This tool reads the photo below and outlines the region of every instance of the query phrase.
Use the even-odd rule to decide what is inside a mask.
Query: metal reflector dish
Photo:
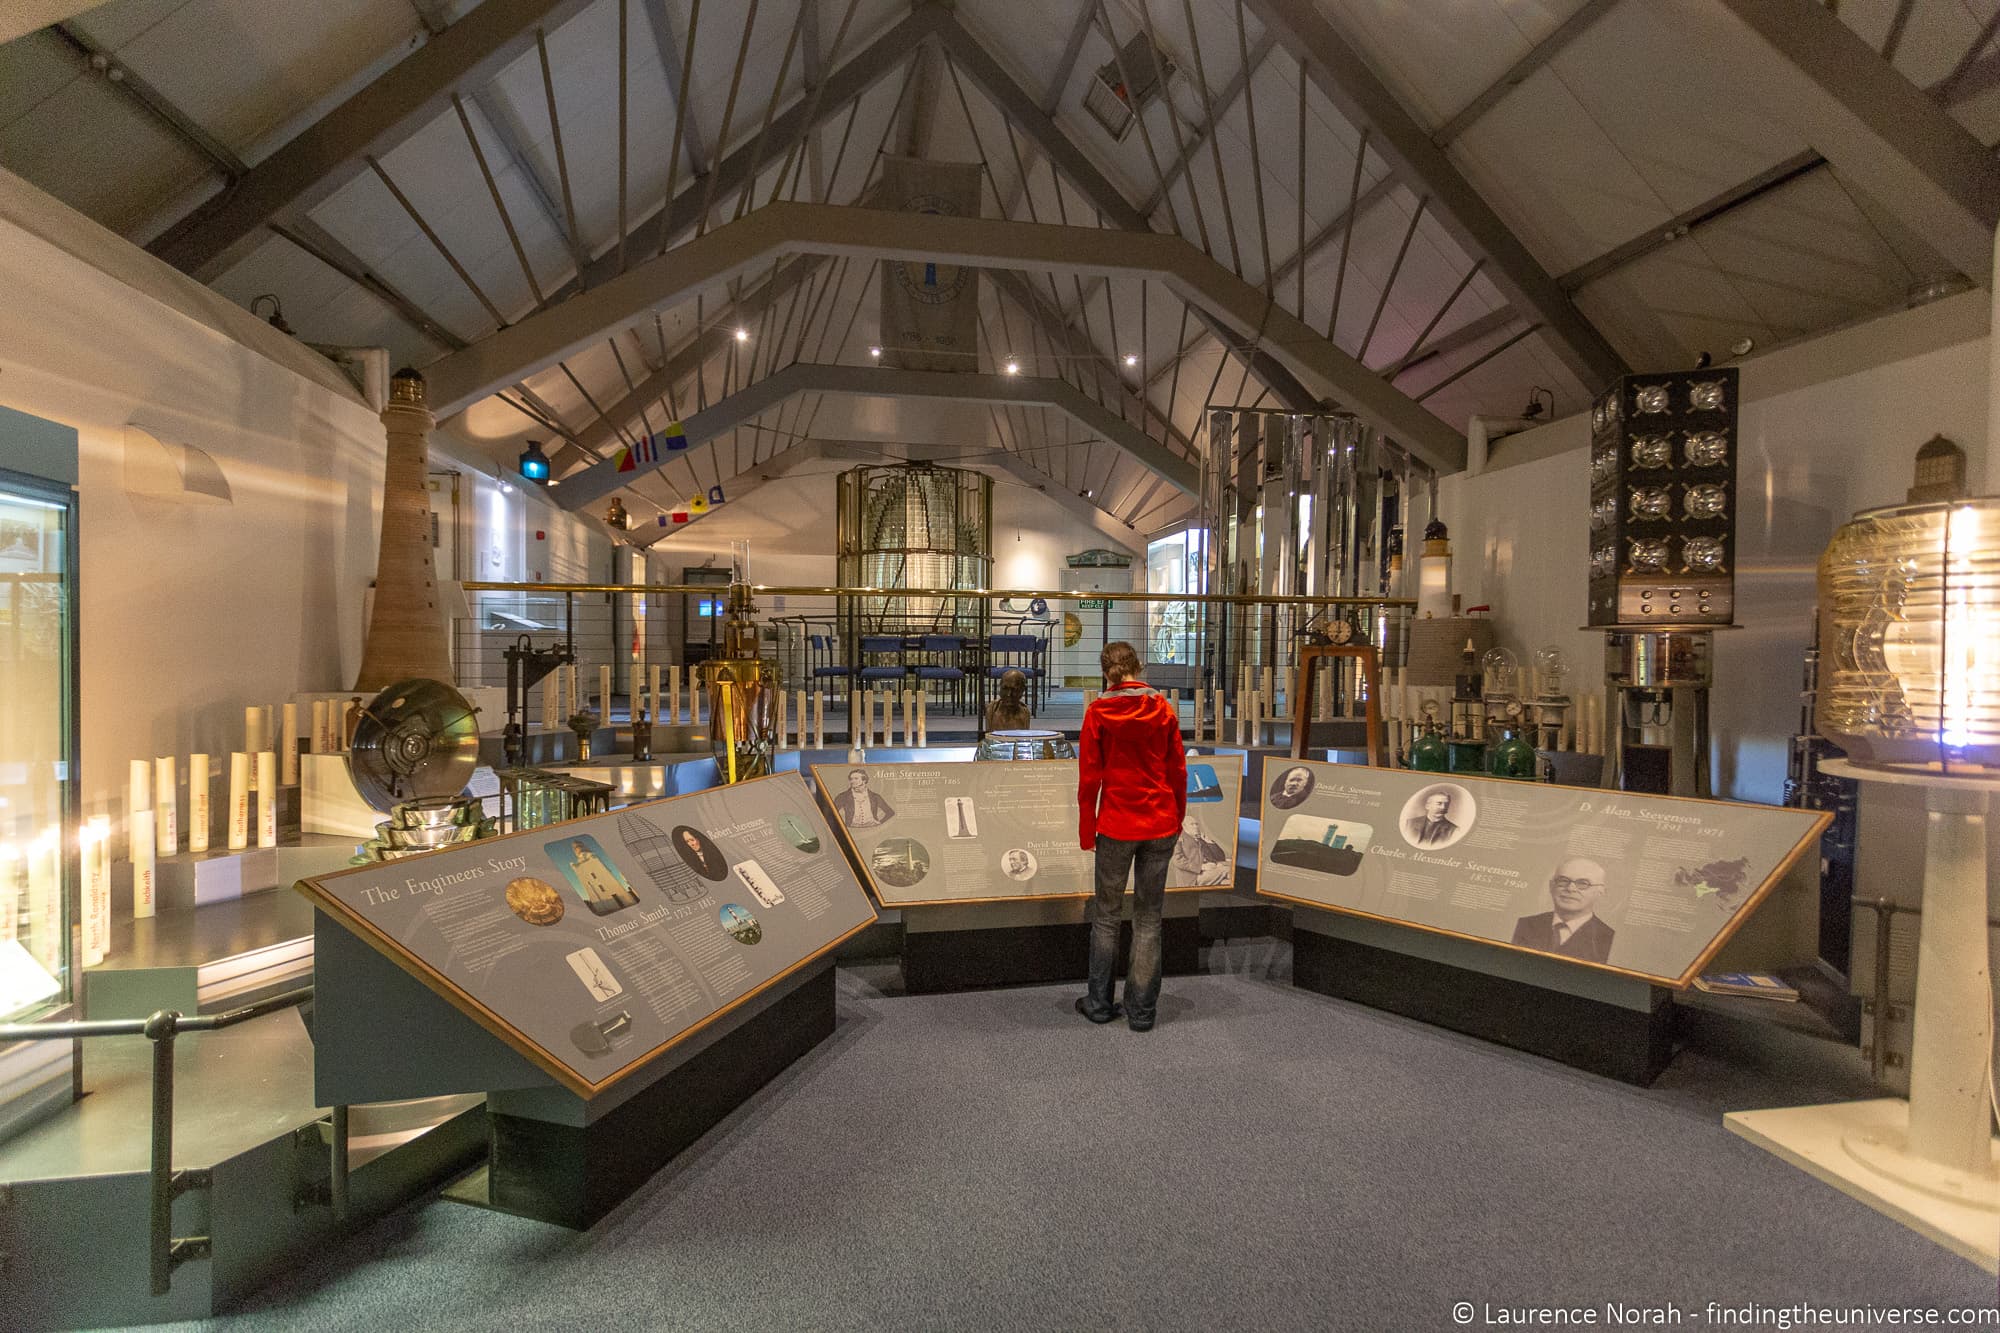
[[[349,769],[357,790],[370,806],[385,813],[402,804],[424,801],[447,801],[460,796],[477,767],[479,743],[476,710],[457,690],[439,681],[412,678],[389,686],[363,707],[349,751]]]

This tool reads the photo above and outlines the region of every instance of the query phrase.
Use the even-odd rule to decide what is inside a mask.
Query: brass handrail
[[[857,597],[1022,599],[1129,601],[1156,601],[1234,605],[1291,605],[1414,608],[1414,598],[1147,592],[1069,590],[889,588],[767,585],[757,584],[752,586],[752,595]],[[715,595],[720,585],[523,583],[467,581],[460,586],[468,592],[500,592],[570,594],[676,594]]]

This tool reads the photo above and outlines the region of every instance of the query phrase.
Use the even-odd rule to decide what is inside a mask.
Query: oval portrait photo
[[[1469,832],[1477,818],[1477,802],[1468,788],[1454,783],[1436,783],[1419,790],[1404,805],[1398,818],[1398,827],[1406,843],[1421,850],[1439,850],[1453,846]]]
[[[1270,804],[1276,809],[1289,810],[1301,804],[1311,793],[1317,781],[1311,770],[1301,765],[1291,765],[1279,771],[1271,784],[1269,791]]]
[[[707,880],[720,882],[728,875],[728,865],[726,859],[712,840],[705,834],[686,825],[673,827],[670,837],[674,849],[690,868]]]

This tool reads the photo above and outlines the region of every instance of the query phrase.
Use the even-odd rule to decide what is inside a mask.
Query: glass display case
[[[75,495],[67,486],[0,468],[0,1022],[28,1020],[67,1003],[72,995],[71,927],[76,897],[77,788]]]

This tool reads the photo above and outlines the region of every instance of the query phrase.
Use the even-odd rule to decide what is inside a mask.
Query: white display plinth
[[[1924,788],[1927,829],[1909,1098],[1727,1114],[1725,1126],[1965,1257],[2000,1273],[2000,1141],[1992,1137],[1987,1070],[1992,1034],[1992,1002],[1987,953],[1988,885],[1985,825],[1991,798],[2000,781],[1977,777],[1875,769],[1831,760],[1820,771],[1832,776]]]
[[[1925,1163],[1907,1152],[1909,1105],[1899,1098],[1849,1103],[1732,1113],[1724,1117],[1727,1129],[1991,1272],[2000,1272],[2000,1178],[1984,1180],[1940,1166],[1924,1171]],[[2000,1169],[2000,1142],[1995,1142],[1993,1160]]]

